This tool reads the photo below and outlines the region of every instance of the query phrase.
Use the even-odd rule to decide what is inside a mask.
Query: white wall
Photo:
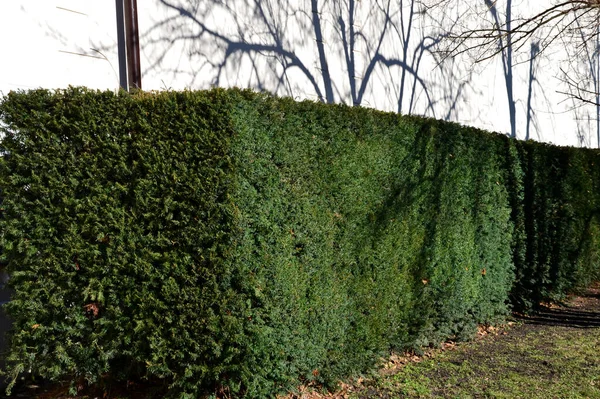
[[[475,66],[471,54],[443,60],[438,47],[432,46],[452,26],[472,27],[491,17],[482,0],[448,0],[444,7],[425,9],[424,3],[440,2],[433,0],[138,0],[143,77],[142,84],[145,90],[177,89],[239,86],[268,91],[293,98],[341,102],[392,111],[433,116],[508,134],[511,127],[505,76],[500,55]],[[15,39],[0,42],[1,54],[10,54],[0,66],[0,90],[37,87],[64,87],[70,84],[113,89],[118,86],[118,68],[114,0],[28,0],[16,1],[0,0],[0,34]],[[567,90],[561,68],[581,68],[584,74],[588,68],[584,60],[578,64],[559,42],[534,60],[532,69],[529,60],[531,43],[527,42],[513,57],[514,118],[517,137],[534,139],[558,144],[597,147],[596,107],[573,102],[568,96],[556,92]],[[513,16],[529,15],[553,1],[497,0],[496,4],[501,18],[507,1],[512,1]]]
[[[504,133],[512,133],[506,85],[501,56],[473,66],[472,56],[468,54],[441,62],[442,56],[431,45],[453,26],[478,27],[484,19],[491,20],[491,15],[483,0],[448,0],[443,7],[427,9],[423,3],[436,4],[439,0],[194,0],[157,0],[145,3],[140,13],[143,48],[144,88],[205,88],[213,85],[251,87],[293,97],[342,102],[404,113],[417,113],[460,122]],[[529,41],[513,56],[512,85],[514,91],[516,135],[520,138],[529,138],[565,145],[597,146],[596,107],[577,104],[558,92],[567,90],[562,82],[561,60],[573,59],[564,52],[564,44],[556,43],[535,59],[531,76],[529,58],[531,45]],[[550,5],[552,1],[499,0],[494,2],[502,19],[507,1],[512,1],[513,18],[530,15]]]
[[[61,88],[70,85],[82,85],[94,88],[118,88],[118,77],[113,68],[118,71],[118,60],[115,51],[98,53],[99,47],[116,47],[116,22],[114,1],[104,0],[87,1],[81,0],[0,0],[0,52],[3,56],[0,65],[0,91],[5,93],[10,90],[42,87],[51,88]]]

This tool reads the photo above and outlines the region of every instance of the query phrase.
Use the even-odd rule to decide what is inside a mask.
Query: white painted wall
[[[441,8],[425,11],[424,5],[433,0],[138,0],[143,77],[142,84],[145,90],[177,89],[239,86],[263,90],[294,98],[341,102],[392,111],[433,116],[504,133],[512,131],[501,56],[474,66],[469,54],[440,62],[441,56],[431,46],[449,27],[458,23],[473,27],[491,17],[482,0],[453,0]],[[0,41],[1,54],[10,54],[0,65],[0,90],[39,87],[64,87],[70,84],[113,89],[118,86],[115,4],[114,0],[0,0],[0,35],[14,39]],[[585,61],[579,62],[559,43],[534,61],[534,80],[530,79],[529,42],[514,56],[513,81],[517,137],[534,139],[558,144],[597,147],[596,106],[575,103],[559,91],[565,91],[561,68],[589,69]],[[553,0],[512,0],[514,17],[527,15],[550,4]],[[508,0],[496,0],[496,4],[501,14]]]
[[[53,88],[61,88],[70,85],[81,85],[93,88],[118,88],[118,75],[113,69],[118,70],[118,59],[115,51],[98,53],[99,47],[116,47],[116,22],[114,1],[104,0],[87,1],[81,0],[0,0],[0,52],[3,56],[0,65],[0,91],[4,93],[16,89],[28,89],[40,87]]]

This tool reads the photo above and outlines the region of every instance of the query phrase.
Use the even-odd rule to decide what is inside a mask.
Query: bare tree
[[[569,46],[565,46],[569,60],[561,67],[562,79],[565,89],[558,92],[565,95],[565,101],[571,102],[577,124],[579,144],[584,145],[591,145],[591,138],[585,132],[595,132],[597,142],[600,147],[600,29],[597,29],[592,40],[585,40],[582,36],[580,49]]]
[[[466,57],[473,64],[482,63],[496,57],[500,59],[510,122],[509,135],[515,138],[517,134],[517,116],[514,80],[515,54],[520,44],[520,37],[516,34],[515,25],[516,19],[513,12],[513,0],[480,0],[468,2],[453,2],[449,0],[439,0],[442,2],[435,5],[439,8],[448,9],[461,15],[458,21],[454,26],[440,26],[447,30],[437,50],[440,55],[440,60],[444,61],[461,56]]]
[[[444,50],[445,56],[454,56],[467,53],[472,54],[476,62],[483,62],[501,54],[506,67],[514,53],[535,42],[537,50],[531,53],[532,56],[537,56],[549,49],[554,44],[559,44],[567,50],[568,56],[565,61],[571,61],[575,58],[590,61],[590,46],[595,46],[600,25],[600,0],[566,0],[555,2],[538,10],[531,15],[514,18],[511,14],[512,0],[506,0],[506,10],[504,19],[498,17],[497,4],[499,0],[483,0],[493,18],[491,20],[480,19],[483,23],[479,26],[472,26],[450,32],[447,37],[447,44]],[[565,93],[587,103],[595,104],[599,102],[594,98],[590,99],[589,93],[596,97],[597,90],[591,91],[583,86],[581,81],[575,81],[567,75],[563,81],[571,88]]]
[[[507,2],[506,21],[501,21],[494,16],[492,23],[460,31],[451,32],[448,36],[452,43],[446,50],[450,54],[454,55],[467,52],[477,51],[478,55],[477,61],[479,62],[489,59],[511,47],[516,51],[527,45],[530,39],[538,40],[541,53],[553,42],[567,38],[571,39],[570,43],[580,47],[588,41],[593,41],[600,22],[600,0],[564,0],[543,8],[532,15],[513,19],[508,9],[511,0]],[[496,14],[498,0],[483,0],[492,14]]]
[[[562,72],[557,83],[564,88],[556,91],[565,95],[565,99],[574,101],[572,110],[576,113],[576,118],[581,118],[582,110],[574,110],[584,104],[595,107],[596,119],[600,120],[600,92],[598,63],[598,35],[600,24],[600,0],[554,0],[520,3],[518,7],[513,0],[480,0],[462,4],[462,13],[461,22],[457,24],[449,31],[443,44],[439,49],[442,59],[464,56],[468,57],[476,64],[499,58],[502,64],[510,121],[510,136],[516,137],[517,129],[517,118],[513,68],[522,63],[529,63],[528,90],[526,113],[525,138],[531,138],[531,125],[534,120],[533,89],[537,79],[535,69],[540,56],[547,54],[552,57],[555,64],[560,63]],[[600,121],[595,128],[600,144]],[[566,55],[560,59],[555,58],[557,51]],[[441,0],[447,7],[450,0]],[[588,116],[590,112],[582,112]]]

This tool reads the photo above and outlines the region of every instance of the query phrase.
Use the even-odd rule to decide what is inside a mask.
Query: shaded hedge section
[[[294,101],[238,90],[120,94],[72,88],[55,92],[41,90],[8,94],[0,105],[3,137],[0,182],[3,197],[2,244],[15,293],[6,308],[14,321],[7,371],[13,376],[29,371],[44,378],[98,383],[110,378],[165,380],[173,397],[191,397],[218,392],[251,398],[270,396],[311,381],[333,386],[340,378],[366,371],[390,351],[436,344],[447,338],[466,339],[473,335],[478,324],[501,322],[513,305],[527,310],[546,300],[556,300],[600,277],[600,152],[519,141],[450,123],[343,106]]]

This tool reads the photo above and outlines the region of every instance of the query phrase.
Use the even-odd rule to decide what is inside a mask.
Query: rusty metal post
[[[127,56],[128,76],[129,88],[142,89],[139,37],[137,0],[125,0],[125,17],[127,41]]]

